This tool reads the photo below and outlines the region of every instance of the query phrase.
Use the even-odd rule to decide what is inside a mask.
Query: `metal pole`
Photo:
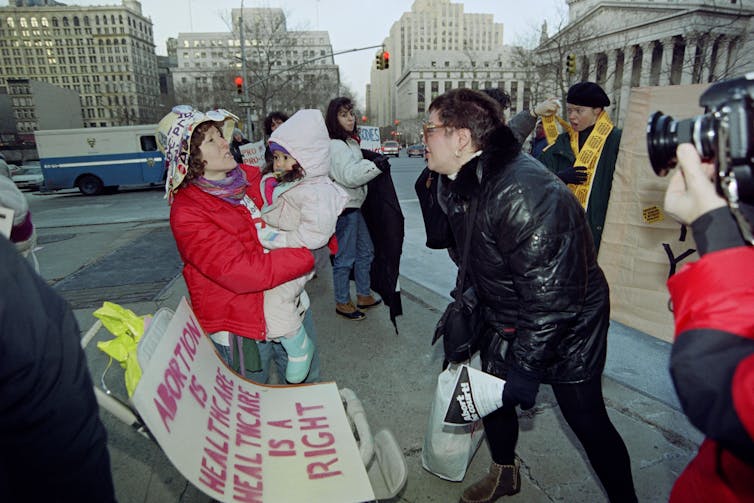
[[[243,81],[243,96],[244,104],[242,105],[245,109],[245,127],[246,131],[245,137],[248,139],[253,139],[251,119],[251,106],[249,94],[249,87],[250,83],[247,76],[247,65],[245,53],[244,26],[243,16],[244,0],[241,0],[241,14],[239,18],[239,27],[241,51],[242,70],[241,70]]]

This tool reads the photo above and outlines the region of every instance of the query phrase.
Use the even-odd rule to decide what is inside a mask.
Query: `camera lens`
[[[660,110],[650,116],[647,126],[647,146],[650,162],[655,173],[659,176],[666,176],[671,168],[675,166],[675,134],[671,134],[671,129],[675,130],[675,122],[671,116],[667,115],[663,115]]]
[[[670,116],[658,111],[650,116],[647,127],[647,145],[650,162],[655,173],[659,176],[666,176],[670,169],[674,168],[677,162],[676,157],[676,147],[682,143],[692,143],[703,159],[714,158],[715,126],[714,120],[711,114],[701,115],[693,118],[676,121]]]

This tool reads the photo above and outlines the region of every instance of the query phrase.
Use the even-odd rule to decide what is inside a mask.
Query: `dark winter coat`
[[[114,502],[115,498],[105,429],[98,415],[99,411],[76,320],[66,301],[39,277],[5,237],[0,236],[0,454],[0,502],[51,501]]]
[[[239,142],[234,137],[230,143],[230,150],[231,154],[236,162],[240,164],[243,163],[243,156],[240,150],[240,146],[245,145],[250,143],[250,141],[244,138]]]
[[[495,132],[483,154],[463,166],[454,181],[441,176],[440,196],[449,218],[457,247],[461,248],[467,228],[466,214],[470,197],[480,197],[471,240],[469,258],[470,279],[484,308],[485,318],[490,327],[482,353],[485,371],[504,376],[507,365],[514,365],[520,371],[546,383],[571,383],[584,381],[602,373],[606,356],[606,342],[609,319],[609,290],[604,275],[597,264],[593,241],[583,211],[575,197],[562,182],[531,156],[522,153],[510,130],[505,125]],[[504,353],[493,343],[499,335],[510,341],[510,349]],[[454,256],[462,257],[462,250],[457,249]]]
[[[614,128],[607,137],[598,162],[587,207],[587,219],[593,235],[596,249],[599,250],[602,235],[611,191],[613,177],[622,133],[620,129]],[[544,165],[554,173],[574,165],[575,157],[570,145],[570,136],[566,133],[559,135],[554,144],[543,151],[539,158]]]
[[[378,293],[389,308],[390,318],[394,325],[397,316],[402,315],[402,304],[398,280],[404,235],[404,219],[391,175],[389,161],[383,156],[367,150],[362,150],[365,159],[374,161],[382,157],[384,162],[375,163],[383,172],[368,182],[367,196],[361,207],[362,213],[374,246],[374,256],[371,266],[370,276],[371,288]]]

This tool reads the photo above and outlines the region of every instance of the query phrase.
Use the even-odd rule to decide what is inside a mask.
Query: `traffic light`
[[[367,122],[368,118],[366,115],[362,115],[361,120],[363,122]]]
[[[388,51],[381,50],[377,54],[375,58],[375,66],[377,70],[383,70],[389,68],[389,60],[390,56]]]
[[[567,72],[568,74],[573,75],[576,73],[576,55],[573,53],[569,53],[567,56],[567,62],[566,66]]]
[[[237,94],[241,95],[243,92],[243,77],[239,76],[236,76],[234,80],[237,90]]]

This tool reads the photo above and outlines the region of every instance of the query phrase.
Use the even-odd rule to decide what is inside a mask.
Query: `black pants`
[[[605,407],[602,392],[601,375],[589,381],[576,384],[553,384],[552,387],[559,406],[566,421],[579,440],[587,454],[591,465],[599,478],[611,502],[637,502],[631,474],[630,460],[625,444],[610,420]],[[483,418],[485,430],[493,461],[499,464],[513,464],[518,436],[518,417],[515,407],[506,406]]]

